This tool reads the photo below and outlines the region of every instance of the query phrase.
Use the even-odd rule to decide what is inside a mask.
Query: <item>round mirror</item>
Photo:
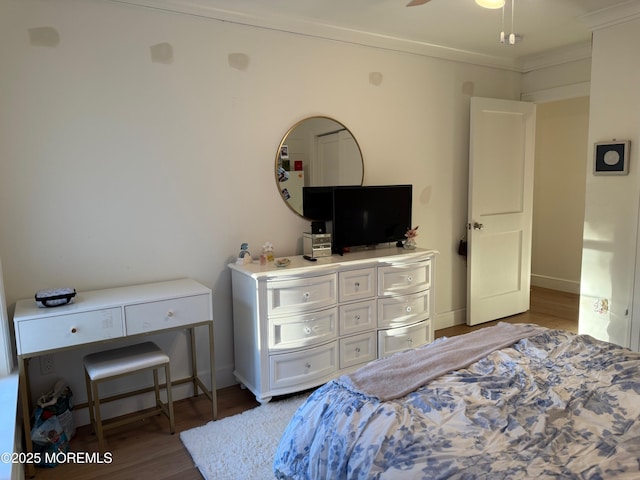
[[[343,124],[329,117],[318,116],[304,119],[293,126],[285,135],[280,143],[276,156],[275,168],[276,184],[285,203],[298,215],[304,216],[303,195],[303,187],[308,186],[317,187],[343,185],[362,185],[364,168],[360,147],[351,133]]]

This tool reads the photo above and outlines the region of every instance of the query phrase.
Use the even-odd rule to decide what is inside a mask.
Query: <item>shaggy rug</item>
[[[272,468],[273,458],[282,434],[296,410],[308,396],[307,394],[276,400],[236,415],[207,423],[206,425],[181,432],[180,438],[203,476],[206,480],[274,479]]]

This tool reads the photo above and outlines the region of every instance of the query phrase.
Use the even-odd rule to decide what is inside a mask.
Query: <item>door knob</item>
[[[473,229],[476,230],[482,230],[484,227],[484,225],[480,223],[476,222],[474,222],[473,225]]]

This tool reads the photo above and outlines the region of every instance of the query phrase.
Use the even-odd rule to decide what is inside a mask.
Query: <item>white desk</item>
[[[171,382],[173,385],[193,381],[194,395],[198,395],[198,387],[212,402],[212,419],[217,419],[217,408],[214,357],[214,344],[212,310],[212,291],[190,278],[172,281],[85,292],[79,292],[72,304],[49,308],[38,308],[33,298],[17,301],[14,316],[14,322],[19,369],[20,393],[26,448],[28,452],[32,452],[30,413],[31,409],[28,364],[30,358],[58,351],[82,347],[92,343],[111,342],[172,330],[189,329],[191,339],[191,377]],[[201,326],[208,326],[211,391],[207,389],[203,382],[198,378],[195,333],[194,329]],[[34,476],[34,464],[26,464],[28,476]]]

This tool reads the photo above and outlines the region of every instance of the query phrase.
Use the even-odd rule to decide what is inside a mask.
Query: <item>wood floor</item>
[[[50,479],[97,480],[105,479],[132,480],[146,479],[163,480],[198,480],[202,478],[180,440],[179,432],[207,423],[211,418],[211,403],[202,396],[186,399],[175,402],[176,434],[168,435],[168,420],[163,416],[150,418],[109,431],[107,437],[107,450],[111,453],[112,461],[108,464],[62,464],[52,468],[36,468],[36,478],[42,480]],[[535,323],[543,326],[577,332],[578,322],[578,295],[533,287],[531,298],[531,306],[528,312],[501,320],[516,323]],[[219,419],[259,406],[251,393],[236,386],[218,390],[218,405]],[[71,449],[75,452],[97,452],[97,441],[87,425],[77,428],[77,434],[71,442]],[[461,325],[436,331],[436,337],[457,335],[497,323],[492,322],[474,327]]]

